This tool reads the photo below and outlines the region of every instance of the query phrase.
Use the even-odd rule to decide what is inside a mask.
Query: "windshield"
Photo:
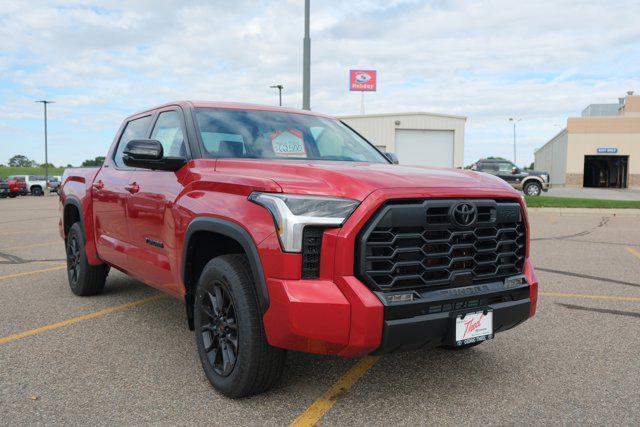
[[[389,163],[386,157],[361,137],[337,120],[317,116],[269,111],[198,108],[195,114],[202,142],[204,157],[212,157],[295,159]]]

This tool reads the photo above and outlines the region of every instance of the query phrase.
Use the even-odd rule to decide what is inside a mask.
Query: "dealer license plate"
[[[493,338],[493,314],[492,310],[484,310],[486,311],[474,312],[456,316],[455,321],[455,345],[460,346],[470,344]]]

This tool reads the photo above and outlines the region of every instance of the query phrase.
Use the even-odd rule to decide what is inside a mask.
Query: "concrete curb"
[[[625,216],[640,217],[640,209],[621,209],[585,208],[569,208],[547,207],[531,207],[526,210],[531,213],[548,213],[571,214],[595,214],[609,216]]]

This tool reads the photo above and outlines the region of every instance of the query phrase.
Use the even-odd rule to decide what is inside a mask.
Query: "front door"
[[[126,145],[130,140],[144,138],[147,132],[151,119],[151,115],[128,121],[123,130],[118,143],[115,149],[109,153],[102,167],[95,178],[91,188],[93,204],[93,211],[96,234],[96,244],[98,253],[101,259],[126,271],[130,266],[127,252],[131,248],[129,232],[126,217],[126,202],[130,193],[126,190],[133,170],[123,165],[122,154]]]
[[[510,162],[506,161],[502,162],[498,162],[498,167],[497,176],[504,180],[512,185],[517,185],[521,183],[524,176],[518,168]],[[513,173],[513,168],[516,167],[516,173]]]
[[[185,168],[179,172],[143,170],[139,169],[132,174],[130,185],[135,189],[127,200],[128,226],[132,244],[136,247],[131,256],[138,266],[139,278],[152,285],[174,294],[179,294],[181,249],[176,243],[174,210],[173,206],[183,187],[181,180]],[[157,140],[162,144],[164,156],[189,158],[182,109],[160,110],[149,138]]]

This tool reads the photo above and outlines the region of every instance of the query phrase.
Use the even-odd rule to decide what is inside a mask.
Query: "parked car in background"
[[[0,178],[0,198],[5,198],[9,196],[9,186],[8,181]]]
[[[58,193],[61,181],[61,177],[59,176],[51,176],[49,180],[49,189],[50,193]]]
[[[66,244],[68,281],[72,292],[81,296],[101,293],[111,266],[184,301],[189,328],[195,330],[197,351],[207,378],[217,390],[233,398],[267,391],[283,372],[285,349],[351,357],[441,346],[458,349],[473,347],[529,319],[536,311],[538,282],[529,256],[529,229],[524,199],[499,178],[467,170],[422,168],[399,165],[337,119],[314,112],[256,105],[185,101],[152,108],[125,119],[101,168],[65,169],[60,200],[60,233]],[[501,345],[522,345],[524,338],[510,333]]]
[[[48,182],[44,176],[28,175],[15,175],[8,178],[22,178],[26,183],[26,188],[29,193],[35,196],[43,196],[45,191],[48,187]]]
[[[10,177],[7,181],[9,188],[9,197],[13,198],[19,195],[24,195],[28,194],[27,185],[25,179],[20,177],[14,178]]]
[[[548,191],[549,187],[549,173],[545,171],[525,170],[521,169],[510,161],[501,159],[482,159],[471,166],[471,169],[480,172],[484,172],[498,177],[510,184],[513,188],[523,191],[524,194],[531,196],[539,196],[542,191]]]

